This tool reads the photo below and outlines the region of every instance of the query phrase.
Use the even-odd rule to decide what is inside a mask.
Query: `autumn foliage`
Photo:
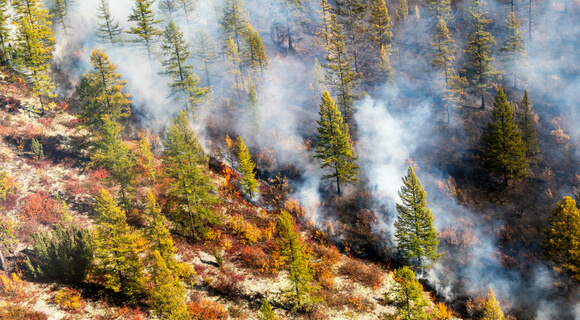
[[[62,219],[63,215],[62,203],[51,197],[47,192],[42,191],[32,194],[25,198],[25,206],[21,214],[23,219],[30,220],[34,220],[44,224],[51,224],[56,223]]]
[[[224,307],[220,303],[205,299],[199,299],[193,301],[189,303],[188,307],[192,320],[224,320],[228,319],[227,313]]]

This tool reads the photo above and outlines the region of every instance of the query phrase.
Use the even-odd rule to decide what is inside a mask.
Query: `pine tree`
[[[483,320],[503,320],[505,319],[503,311],[502,311],[500,303],[496,300],[495,295],[493,291],[490,287],[488,296],[483,306],[483,316],[480,318]]]
[[[330,17],[332,22],[330,33],[330,44],[327,48],[327,55],[324,56],[328,63],[325,67],[328,71],[326,77],[329,84],[337,96],[338,104],[342,107],[346,117],[346,122],[351,123],[355,112],[354,107],[354,99],[359,96],[353,93],[354,88],[358,83],[359,74],[352,71],[350,63],[351,59],[347,54],[345,50],[344,36],[342,33],[342,28],[338,23],[334,14]]]
[[[533,110],[532,106],[529,100],[527,90],[525,90],[524,95],[521,102],[519,110],[519,116],[518,127],[520,130],[522,136],[522,140],[526,147],[526,156],[530,161],[540,152],[539,141],[537,135],[538,127],[538,117]]]
[[[109,0],[100,0],[99,5],[97,9],[96,17],[98,21],[96,27],[94,28],[94,32],[100,42],[106,43],[112,46],[119,43],[123,41],[122,36],[123,32],[123,28],[119,26],[118,20],[115,20],[110,11]]]
[[[152,52],[154,48],[154,44],[157,42],[157,38],[162,35],[163,32],[157,27],[160,21],[155,18],[152,6],[155,0],[134,0],[135,2],[131,13],[128,18],[128,22],[134,22],[138,25],[134,27],[130,27],[129,31],[126,32],[137,37],[130,41],[141,47],[146,51],[150,63],[152,60]]]
[[[185,17],[187,26],[190,27],[191,23],[191,17],[196,8],[196,4],[194,0],[175,0],[178,6],[181,11],[181,17]]]
[[[400,25],[401,24],[404,23],[408,17],[408,5],[406,0],[398,0],[397,6],[395,12],[396,19]]]
[[[557,207],[553,210],[548,219],[549,226],[544,231],[545,238],[542,242],[542,258],[553,263],[553,269],[558,272],[564,273],[577,282],[580,281],[580,212],[575,201],[570,197],[564,197],[562,201],[559,201]]]
[[[122,75],[120,73],[116,73],[117,65],[110,62],[109,57],[100,49],[96,49],[91,54],[90,61],[92,66],[92,70],[85,74],[83,74],[77,90],[81,104],[81,111],[78,115],[84,120],[86,125],[94,130],[100,131],[106,118],[113,121],[130,116],[130,107],[132,102],[129,94],[122,92],[126,84],[127,86],[127,81],[121,79]]]
[[[128,145],[122,141],[120,136],[121,126],[105,117],[99,132],[99,139],[91,156],[90,167],[101,167],[106,170],[110,174],[109,181],[119,185],[120,189],[121,198],[120,202],[125,212],[130,212],[132,205],[131,201],[133,192],[135,191],[134,184],[137,175],[135,169],[135,162]]]
[[[202,62],[200,69],[205,75],[206,87],[211,88],[211,78],[210,80],[211,71],[210,66],[218,61],[218,56],[215,50],[215,45],[205,31],[200,29],[195,37],[193,49],[193,54],[198,60]]]
[[[62,29],[64,33],[67,44],[71,44],[69,42],[68,28],[69,30],[71,27],[68,20],[70,12],[71,0],[52,0],[54,7],[54,17],[59,24],[60,24]]]
[[[162,215],[156,199],[152,192],[148,191],[146,198],[145,216],[147,217],[148,227],[145,232],[145,236],[149,243],[149,248],[150,252],[156,252],[163,261],[166,267],[173,272],[178,272],[178,264],[174,257],[176,251],[173,240],[167,226],[168,222],[166,218]]]
[[[419,22],[421,17],[420,11],[418,5],[415,5],[414,10],[413,16],[416,22]]]
[[[410,320],[426,320],[431,319],[423,308],[427,306],[428,302],[423,295],[423,288],[419,282],[415,278],[415,274],[410,268],[405,266],[394,271],[393,274],[396,283],[393,289],[394,297],[397,313],[401,319]]]
[[[160,0],[158,4],[158,8],[161,15],[164,19],[164,21],[171,22],[171,21],[175,21],[178,17],[178,5],[176,1],[174,0]]]
[[[186,42],[183,34],[172,20],[168,25],[163,34],[163,42],[161,46],[165,59],[161,62],[166,71],[160,73],[170,77],[173,81],[169,84],[170,90],[170,96],[174,98],[174,101],[183,101],[185,110],[194,112],[196,106],[208,92],[208,88],[199,88],[199,78],[193,71],[193,66],[188,65],[187,61],[190,55],[189,46]]]
[[[427,4],[429,8],[435,15],[438,20],[443,20],[447,23],[452,22],[454,19],[451,8],[451,0],[427,0]]]
[[[149,304],[153,314],[160,319],[177,320],[186,320],[191,319],[185,302],[185,289],[178,279],[168,267],[160,253],[155,250],[152,255],[153,261],[151,272],[151,279],[152,285],[149,291]]]
[[[270,63],[269,58],[266,52],[266,49],[260,36],[258,32],[254,30],[252,26],[248,24],[245,31],[245,36],[248,48],[247,57],[247,63],[251,66],[256,70],[259,68],[262,78],[264,74],[263,71],[268,68]]]
[[[330,38],[331,16],[331,12],[332,8],[328,1],[329,0],[320,0],[321,11],[316,11],[321,17],[321,24],[320,31],[316,34],[323,39],[326,45],[330,44],[329,36]]]
[[[383,46],[380,51],[379,61],[378,66],[378,79],[385,83],[389,83],[393,81],[393,74],[392,67],[390,61],[390,51],[387,47]]]
[[[258,315],[258,319],[261,320],[277,320],[279,319],[275,314],[272,309],[271,305],[268,302],[265,298],[262,300],[262,304],[260,308],[260,314]]]
[[[317,288],[310,283],[313,279],[314,273],[310,265],[310,255],[307,253],[306,248],[302,242],[298,233],[296,232],[294,220],[288,212],[282,211],[279,217],[277,228],[279,236],[277,243],[280,249],[280,255],[288,272],[288,279],[291,283],[291,287],[287,292],[287,298],[295,305],[295,309],[306,308],[314,301],[311,295]]]
[[[523,66],[526,62],[526,53],[525,51],[523,33],[520,27],[520,21],[516,19],[514,13],[511,11],[509,19],[506,20],[506,27],[507,33],[502,46],[499,50],[503,55],[503,61],[506,67],[505,70],[512,74],[514,88],[517,88],[517,70]]]
[[[243,77],[241,65],[241,55],[238,45],[234,42],[233,38],[229,38],[226,47],[226,53],[227,59],[226,61],[229,68],[228,72],[234,76],[234,82],[233,86],[237,91],[239,96],[241,96],[241,90],[244,86],[244,82]]]
[[[317,58],[315,58],[313,69],[314,85],[315,93],[321,95],[327,90],[325,83],[326,82],[325,77],[324,68]]]
[[[251,159],[249,151],[245,144],[241,135],[239,135],[236,142],[237,150],[237,156],[242,176],[240,183],[243,189],[243,192],[249,194],[252,198],[252,193],[257,192],[257,188],[259,184],[255,177],[255,163]]]
[[[370,10],[370,17],[369,21],[371,33],[371,39],[380,49],[384,48],[389,49],[392,41],[393,34],[390,30],[391,26],[391,18],[388,12],[388,9],[386,5],[385,0],[372,0]]]
[[[223,5],[222,14],[221,18],[219,22],[222,31],[226,36],[226,38],[232,38],[239,49],[240,43],[239,39],[244,29],[248,23],[247,13],[245,11],[243,7],[243,0],[225,0]]]
[[[262,130],[262,119],[260,110],[260,106],[255,86],[250,81],[249,88],[248,98],[249,112],[251,121],[254,133],[259,134]]]
[[[177,226],[185,234],[199,240],[207,230],[208,226],[221,223],[221,217],[218,213],[213,211],[213,205],[219,203],[219,199],[214,195],[215,189],[213,183],[206,173],[208,164],[207,159],[198,143],[198,138],[192,128],[186,113],[181,111],[177,117],[171,121],[163,141],[164,151],[164,174],[169,180],[167,193],[168,199],[166,205],[167,215]]]
[[[437,253],[439,243],[438,236],[439,234],[435,228],[434,223],[434,218],[430,208],[427,207],[427,195],[412,167],[409,167],[407,176],[403,177],[403,185],[398,193],[402,203],[396,205],[397,214],[394,225],[395,229],[395,236],[397,243],[397,250],[401,252],[414,269],[423,273],[423,271],[439,260],[442,255]]]
[[[273,12],[283,20],[274,22],[274,28],[281,34],[284,39],[287,39],[288,49],[291,52],[296,52],[296,43],[299,41],[300,25],[307,21],[304,17],[304,0],[277,0],[274,5]]]
[[[94,207],[96,228],[94,241],[95,247],[95,258],[96,264],[93,270],[96,276],[103,280],[106,288],[118,292],[122,292],[127,299],[129,304],[135,304],[144,291],[145,278],[143,274],[143,265],[138,255],[142,250],[142,241],[127,223],[125,214],[106,190],[101,189],[95,199]]]
[[[9,9],[9,0],[0,0],[0,53],[2,54],[0,57],[0,62],[7,60],[7,55],[8,53],[6,49],[6,45],[8,44],[10,37],[10,28],[9,28],[11,16]]]
[[[445,84],[447,85],[449,78],[449,72],[452,65],[455,60],[455,52],[456,48],[455,41],[453,40],[444,20],[440,19],[436,27],[436,32],[434,36],[433,43],[431,44],[436,50],[432,60],[431,61],[431,65],[435,70],[439,70],[443,72],[445,76]]]
[[[341,194],[340,184],[348,182],[357,182],[358,167],[355,162],[357,158],[354,153],[352,142],[350,140],[348,126],[344,123],[340,112],[337,108],[328,91],[324,91],[319,111],[320,120],[317,121],[318,127],[317,129],[319,142],[317,143],[316,150],[314,157],[322,161],[321,168],[330,168],[335,171],[331,174],[324,174],[323,179],[327,180],[336,178],[337,194]]]
[[[44,6],[43,0],[13,0],[12,4],[15,14],[13,21],[16,25],[14,40],[15,48],[15,57],[14,61],[18,71],[28,76],[32,84],[32,92],[33,96],[38,96],[42,107],[42,111],[52,108],[56,104],[44,102],[43,97],[53,98],[57,96],[52,92],[55,88],[49,72],[53,49],[56,41],[53,32],[50,27],[52,23],[51,20],[52,16]]]
[[[347,41],[353,56],[355,72],[359,73],[359,64],[358,49],[364,38],[366,37],[367,29],[364,25],[365,16],[366,14],[367,6],[359,0],[335,0],[336,4],[336,8],[335,12],[338,21],[343,27]]]
[[[528,161],[526,158],[526,147],[522,139],[521,133],[517,129],[513,107],[507,100],[502,88],[500,87],[495,98],[494,106],[491,112],[491,118],[492,122],[488,124],[488,129],[484,135],[485,151],[484,160],[487,167],[494,173],[502,177],[506,186],[507,186],[509,179],[515,178],[524,177],[528,174]]]
[[[474,87],[480,90],[482,103],[481,108],[485,108],[484,94],[486,90],[490,88],[492,80],[496,78],[499,74],[492,66],[494,59],[490,57],[491,49],[491,45],[496,43],[492,35],[487,31],[485,31],[486,26],[493,21],[485,18],[487,12],[483,11],[484,0],[471,0],[472,6],[468,9],[468,13],[472,28],[468,36],[468,47],[466,51],[467,57],[467,64],[465,68],[468,73],[468,78]]]

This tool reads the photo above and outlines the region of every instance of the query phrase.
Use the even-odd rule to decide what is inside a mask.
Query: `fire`
[[[225,179],[228,181],[233,177],[235,178],[239,178],[240,176],[238,173],[233,170],[226,164],[222,162],[222,164],[224,168],[220,173],[224,175]]]

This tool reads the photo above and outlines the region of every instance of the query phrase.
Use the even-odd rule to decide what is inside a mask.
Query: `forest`
[[[262,319],[513,320],[580,319],[580,123],[580,0],[77,0],[0,0],[0,319],[164,319],[187,320]]]

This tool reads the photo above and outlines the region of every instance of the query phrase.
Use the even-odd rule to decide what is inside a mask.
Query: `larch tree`
[[[72,1],[70,0],[52,0],[54,7],[54,17],[55,19],[61,27],[65,36],[66,41],[70,46],[68,30],[72,27],[69,24],[69,16],[71,11]]]
[[[552,263],[555,271],[565,274],[577,283],[580,281],[580,212],[575,201],[570,197],[564,197],[562,201],[559,201],[557,205],[548,218],[548,222],[549,226],[543,231],[545,237],[542,243],[542,258]]]
[[[152,6],[155,0],[135,0],[134,6],[131,13],[128,18],[128,22],[132,22],[136,23],[136,26],[130,28],[125,32],[136,37],[130,41],[146,51],[148,58],[151,64],[154,46],[158,39],[158,37],[162,35],[163,31],[158,28],[160,21],[156,19]]]
[[[505,318],[500,303],[496,299],[495,295],[491,287],[490,287],[488,296],[487,296],[483,306],[483,316],[479,319],[484,320],[504,320]]]
[[[393,276],[395,280],[395,284],[393,288],[394,299],[397,312],[401,319],[408,320],[426,320],[431,319],[424,309],[428,305],[428,301],[423,295],[423,288],[419,282],[415,277],[413,270],[405,266],[394,271]],[[390,300],[388,296],[385,297]]]
[[[215,188],[211,180],[206,174],[208,161],[198,143],[198,138],[191,126],[190,122],[185,112],[181,111],[177,117],[172,119],[166,133],[163,143],[164,148],[163,161],[165,165],[164,174],[169,180],[166,192],[168,198],[166,205],[167,216],[173,221],[181,232],[198,240],[202,238],[209,226],[221,223],[221,215],[213,210],[213,205],[219,203],[219,199],[214,194]]]
[[[211,88],[211,65],[217,62],[218,56],[215,49],[215,45],[209,36],[205,31],[200,29],[196,35],[194,39],[193,48],[193,55],[197,60],[201,62],[200,70],[204,73],[205,77],[206,87]]]
[[[278,34],[282,35],[282,38],[287,40],[288,47],[288,51],[292,52],[296,52],[296,45],[299,40],[300,28],[301,24],[305,22],[304,13],[304,0],[278,0],[274,3],[274,8],[273,12],[278,16],[274,23],[274,30],[278,30]]]
[[[342,25],[350,51],[354,60],[354,69],[357,74],[359,71],[359,61],[358,52],[362,42],[366,37],[367,29],[364,23],[367,9],[367,6],[359,0],[335,0],[336,4],[336,8],[334,11],[337,17],[338,22]]]
[[[139,256],[143,248],[143,241],[127,223],[125,214],[106,190],[101,189],[95,199],[94,207],[96,228],[94,238],[96,266],[92,270],[97,277],[103,279],[106,288],[123,293],[130,304],[135,304],[144,292],[145,278],[143,274],[143,264]]]
[[[342,116],[335,103],[328,92],[324,91],[319,111],[318,129],[316,150],[314,157],[322,161],[321,168],[331,168],[334,172],[323,176],[323,180],[335,180],[337,189],[337,194],[340,195],[341,191],[340,185],[349,182],[358,182],[357,176],[359,169],[355,162],[357,158],[354,153],[354,149],[350,137],[348,127],[343,121]]]
[[[324,56],[328,63],[325,66],[327,70],[326,78],[329,85],[333,90],[337,97],[338,104],[342,107],[346,117],[346,122],[351,123],[354,119],[355,108],[354,101],[358,96],[354,91],[354,87],[358,84],[359,74],[353,71],[350,64],[351,58],[346,52],[344,39],[345,37],[342,33],[342,28],[337,22],[336,16],[333,14],[331,17],[332,22],[330,34],[330,44],[327,48],[327,54]]]
[[[187,26],[190,27],[191,25],[192,14],[193,14],[196,8],[196,4],[194,0],[175,0],[181,12],[181,17],[185,17]]]
[[[391,18],[388,12],[388,9],[386,5],[385,0],[372,0],[370,10],[370,17],[369,19],[371,40],[376,44],[378,48],[382,50],[384,47],[387,51],[390,47],[393,36],[393,34],[391,31]]]
[[[170,22],[171,21],[175,21],[178,17],[179,16],[178,9],[178,5],[176,1],[174,0],[160,0],[158,4],[158,8],[161,15],[164,19],[164,21]]]
[[[484,134],[483,138],[485,146],[484,153],[484,162],[486,166],[493,173],[503,178],[504,184],[506,187],[510,179],[523,177],[527,176],[529,164],[526,155],[526,145],[522,140],[522,136],[517,127],[514,111],[512,105],[508,101],[503,89],[500,87],[496,96],[493,108],[491,111],[491,121],[488,125],[487,131]]]
[[[243,6],[243,0],[225,0],[223,5],[222,14],[221,18],[219,22],[221,30],[225,35],[227,39],[231,37],[235,42],[235,44],[240,48],[240,38],[242,34],[248,23],[248,19],[247,14]]]
[[[264,74],[264,69],[269,68],[270,63],[269,58],[266,52],[266,49],[260,36],[258,32],[248,23],[244,34],[248,49],[246,55],[246,62],[255,70],[260,70],[260,74],[263,78]]]
[[[433,69],[442,71],[445,76],[445,84],[447,84],[449,80],[449,72],[455,60],[455,53],[456,47],[455,42],[452,38],[448,28],[444,20],[440,19],[436,27],[436,32],[432,43],[431,44],[435,51],[434,55],[431,61],[431,65]]]
[[[132,102],[128,93],[122,93],[128,81],[122,80],[121,73],[116,73],[117,69],[117,65],[111,63],[108,56],[100,49],[96,49],[91,54],[90,61],[93,69],[87,73],[83,74],[77,90],[81,104],[81,111],[78,116],[83,119],[86,125],[92,129],[98,131],[102,129],[105,118],[114,121],[130,115],[130,107]]]
[[[52,23],[51,20],[52,16],[44,5],[43,0],[14,0],[12,3],[15,15],[13,21],[15,25],[15,34],[13,39],[15,46],[13,54],[13,60],[18,71],[28,76],[32,85],[31,89],[33,96],[38,96],[41,104],[42,112],[55,106],[53,102],[46,102],[43,97],[53,98],[57,96],[53,93],[55,88],[49,72],[53,49],[56,41],[51,27]]]
[[[0,48],[2,55],[0,58],[0,62],[8,59],[5,57],[9,54],[6,49],[6,45],[8,44],[10,36],[10,28],[9,28],[11,16],[9,9],[10,5],[9,0],[0,0]]]
[[[517,81],[518,69],[521,69],[526,63],[527,57],[524,44],[524,38],[520,26],[520,21],[515,18],[515,14],[511,12],[509,17],[506,21],[506,25],[505,27],[507,32],[502,46],[499,50],[502,55],[502,59],[505,66],[505,73],[510,74],[513,78],[513,84],[514,88],[517,88]]]
[[[430,208],[427,207],[427,194],[421,184],[412,167],[409,167],[407,176],[403,177],[403,185],[398,193],[402,203],[396,205],[397,214],[395,224],[394,222],[396,245],[397,249],[405,258],[412,267],[423,274],[424,270],[430,268],[432,264],[438,261],[442,255],[437,253],[439,243],[437,231],[434,224],[435,219]]]
[[[321,17],[321,24],[320,29],[317,34],[320,37],[324,40],[325,45],[329,45],[330,43],[329,39],[330,35],[331,18],[331,14],[332,6],[328,2],[328,0],[320,0],[321,11],[316,11]]]
[[[241,92],[244,87],[244,81],[242,71],[241,62],[242,64],[241,54],[238,46],[233,39],[230,37],[227,43],[226,48],[226,61],[229,68],[228,71],[229,74],[233,75],[234,79],[233,88],[238,92],[238,96],[242,97],[241,96]]]
[[[250,81],[248,95],[248,100],[250,120],[255,134],[259,134],[262,130],[262,118],[260,109],[260,105],[255,85]]]
[[[152,258],[153,262],[151,268],[151,286],[149,290],[149,304],[153,314],[161,319],[174,320],[187,320],[191,319],[185,301],[185,288],[179,281],[178,277],[168,268],[165,261],[158,251],[153,251]]]
[[[195,112],[195,108],[200,102],[210,89],[198,87],[200,81],[198,76],[194,72],[192,66],[187,63],[190,56],[189,45],[185,40],[183,34],[172,20],[166,28],[163,34],[163,41],[161,47],[164,57],[162,64],[166,71],[160,73],[169,76],[173,81],[169,84],[170,90],[170,96],[176,101],[182,101],[185,110]]]
[[[146,198],[145,214],[147,221],[148,228],[145,229],[145,237],[148,241],[149,251],[152,253],[157,252],[167,268],[173,272],[177,272],[179,267],[177,262],[174,257],[176,250],[171,234],[167,227],[168,222],[164,215],[163,215],[155,197],[151,191],[148,191]]]
[[[531,103],[528,96],[527,90],[525,90],[524,95],[520,104],[518,115],[518,127],[521,133],[522,139],[526,147],[526,156],[531,162],[536,155],[540,152],[539,140],[537,135],[538,129],[538,116],[533,110]]]
[[[259,184],[255,176],[255,164],[252,160],[248,149],[245,144],[243,139],[241,135],[239,135],[236,142],[237,152],[237,157],[239,164],[240,171],[242,175],[240,182],[243,189],[243,193],[247,193],[251,198],[254,192],[257,192],[257,188]]]
[[[123,28],[119,24],[118,20],[116,20],[111,13],[110,10],[109,0],[99,0],[99,4],[97,8],[96,18],[98,20],[96,25],[93,30],[100,42],[109,44],[109,45],[113,46],[123,41],[122,36],[123,32]]]
[[[484,0],[472,0],[471,3],[472,4],[467,13],[471,24],[471,30],[468,34],[468,47],[466,51],[467,59],[467,63],[465,67],[470,82],[476,89],[480,91],[481,97],[481,109],[485,108],[484,94],[491,86],[491,81],[495,79],[499,74],[492,65],[494,58],[490,58],[491,50],[491,46],[496,43],[493,36],[486,30],[486,26],[493,21],[486,18],[487,12],[483,11]]]
[[[451,0],[427,0],[427,4],[429,8],[434,14],[437,20],[443,20],[447,23],[452,22],[454,18],[451,8]]]

